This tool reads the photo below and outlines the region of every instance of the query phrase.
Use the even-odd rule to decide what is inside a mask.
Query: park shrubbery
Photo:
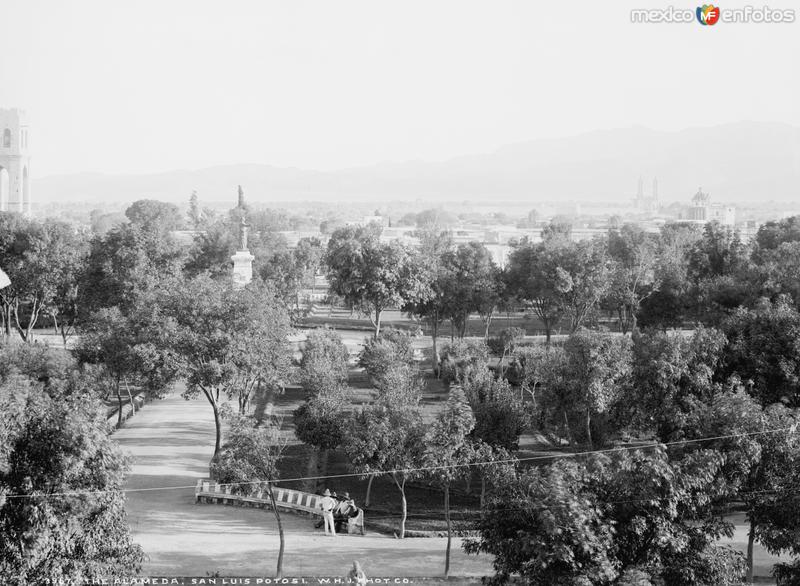
[[[123,476],[129,462],[115,442],[108,435],[105,410],[92,386],[80,380],[80,375],[68,368],[69,358],[42,345],[34,347],[3,348],[3,371],[0,375],[0,535],[0,574],[13,585],[44,583],[56,579],[79,582],[122,571],[129,573],[138,571],[144,558],[141,548],[132,542],[124,511],[122,490]],[[72,491],[88,493],[73,495]]]
[[[800,468],[797,422],[800,399],[800,289],[797,285],[800,251],[796,218],[766,223],[749,244],[725,226],[669,224],[653,235],[633,225],[616,226],[606,237],[575,243],[566,224],[544,226],[541,240],[515,242],[503,270],[480,242],[456,244],[432,214],[418,228],[419,247],[381,240],[378,225],[334,229],[326,251],[312,238],[290,250],[267,213],[251,243],[256,254],[255,282],[234,290],[228,275],[232,228],[241,220],[242,208],[224,217],[204,217],[195,201],[191,221],[200,233],[190,249],[179,245],[169,232],[181,222],[176,207],[144,199],[127,210],[128,222],[95,234],[61,223],[0,214],[0,259],[12,282],[0,294],[0,318],[6,338],[0,358],[0,491],[25,497],[0,501],[1,569],[31,578],[79,576],[111,567],[135,570],[142,554],[130,541],[119,498],[38,500],[38,494],[80,487],[118,492],[125,463],[107,437],[96,399],[113,392],[121,405],[133,386],[160,397],[178,377],[186,381],[185,397],[207,399],[215,419],[216,449],[211,471],[221,479],[268,478],[273,463],[250,458],[275,439],[247,417],[255,398],[299,380],[308,396],[294,414],[295,433],[314,453],[322,477],[329,450],[341,450],[354,474],[385,475],[395,484],[405,520],[407,483],[418,480],[436,484],[448,496],[451,483],[468,481],[472,476],[441,473],[463,467],[481,475],[485,504],[470,550],[493,553],[498,583],[515,574],[531,582],[575,584],[733,584],[743,572],[741,557],[714,544],[729,529],[717,512],[734,503],[746,511],[750,539],[774,553],[800,555],[796,535],[800,514],[793,495]],[[310,335],[298,365],[286,339],[302,315],[299,293],[320,267],[327,272],[332,291],[350,308],[370,318],[375,329],[358,360],[375,388],[364,405],[353,409],[348,382],[348,352],[337,333],[325,329]],[[421,401],[425,372],[415,360],[411,334],[381,324],[387,309],[402,309],[431,333],[433,373],[449,388],[449,402],[431,415]],[[550,439],[554,449],[587,452],[620,448],[625,438],[649,447],[514,467],[513,454],[526,430]],[[515,326],[489,337],[498,314],[516,310],[533,315],[546,335],[535,343]],[[34,326],[53,325],[66,345],[74,331],[81,333],[72,356],[32,344]],[[226,401],[236,401],[240,418],[223,438],[221,420]],[[482,339],[467,337],[474,316],[480,319]],[[788,584],[798,569],[784,564],[777,573]],[[615,334],[599,331],[600,318],[614,321]],[[441,328],[447,326],[452,340],[441,345]]]

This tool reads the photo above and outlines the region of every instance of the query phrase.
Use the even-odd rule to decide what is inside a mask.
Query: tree
[[[94,364],[102,366],[104,377],[110,384],[110,391],[114,392],[118,400],[117,426],[122,425],[122,386],[124,385],[132,410],[136,410],[129,384],[139,385],[152,397],[162,397],[171,386],[179,374],[179,364],[173,350],[161,342],[164,338],[169,339],[173,333],[170,321],[164,316],[155,294],[149,293],[132,307],[127,315],[123,315],[117,307],[101,309],[86,323],[81,327],[80,336],[72,353],[81,364]]]
[[[475,451],[469,436],[475,425],[475,419],[462,389],[458,387],[451,387],[445,409],[438,415],[425,440],[426,448],[424,458],[425,465],[434,481],[443,488],[444,496],[444,508],[447,527],[447,540],[444,577],[449,576],[452,531],[450,513],[450,487],[453,482],[467,476],[470,471],[469,466],[475,459]]]
[[[450,256],[453,245],[451,236],[447,232],[426,230],[419,233],[420,245],[419,253],[416,259],[421,277],[420,281],[422,285],[418,295],[404,305],[403,310],[408,312],[410,316],[420,318],[431,327],[433,370],[437,377],[440,375],[440,358],[438,346],[439,329],[446,317],[450,293],[447,288],[450,279],[449,274],[450,268],[446,261]]]
[[[312,331],[308,336],[302,349],[302,357],[300,363],[300,379],[304,389],[311,395],[317,394],[329,390],[344,388],[347,382],[349,353],[340,336],[335,330],[324,328]]]
[[[163,235],[169,231],[178,229],[183,222],[179,208],[175,204],[149,199],[144,199],[136,201],[126,209],[125,215],[132,224],[147,232]]]
[[[667,333],[655,330],[635,332],[633,336],[631,383],[625,390],[625,400],[620,402],[622,416],[628,423],[629,428],[637,428],[646,433],[655,432],[660,441],[664,442],[683,439],[690,421],[687,416],[698,402],[708,403],[720,387],[716,380],[727,341],[725,335],[718,330],[699,327],[689,339],[678,333]]]
[[[328,456],[330,451],[342,445],[345,423],[345,410],[348,404],[345,388],[334,388],[321,391],[310,397],[299,407],[293,412],[295,436],[301,441],[317,449],[316,458],[309,460],[309,469],[316,463],[317,480],[312,483],[316,488],[320,485],[321,479],[327,475]]]
[[[563,368],[563,364],[566,360],[563,346],[551,345],[538,345],[517,347],[511,358],[511,365],[508,372],[508,379],[518,385],[521,393],[520,401],[523,402],[522,393],[529,393],[534,412],[539,408],[539,401],[536,391],[549,381],[555,381]]]
[[[709,515],[709,507],[714,497],[714,480],[725,459],[711,451],[699,452],[672,463],[662,447],[645,451],[620,451],[610,455],[594,455],[587,463],[562,459],[548,466],[532,468],[498,490],[486,507],[478,523],[479,537],[465,542],[467,553],[485,552],[494,555],[495,576],[492,583],[505,583],[512,574],[519,574],[527,583],[558,584],[614,584],[619,579],[629,580],[634,574],[654,583],[703,585],[738,584],[745,571],[741,554],[714,544],[721,535],[732,535],[731,526]]]
[[[700,444],[686,444],[682,450],[689,453],[702,447],[726,455],[717,483],[728,498],[743,502],[749,527],[746,560],[748,583],[753,581],[753,548],[755,541],[759,541],[772,553],[777,555],[788,551],[796,555],[800,554],[795,538],[796,528],[800,520],[800,510],[795,503],[794,487],[800,466],[800,439],[795,431],[798,423],[797,415],[780,404],[771,405],[764,410],[734,378],[732,388],[719,391],[707,402],[697,401],[687,419],[690,423],[685,430],[687,439],[710,437],[717,439]]]
[[[584,492],[583,469],[575,462],[561,461],[550,466],[529,469],[516,480],[500,486],[490,499],[476,524],[480,536],[465,540],[464,549],[469,553],[487,553],[493,556],[494,575],[487,583],[499,585],[507,583],[512,575],[518,575],[528,584],[609,584],[616,574],[610,551],[614,534],[591,495]]]
[[[524,340],[526,333],[523,328],[514,327],[510,327],[502,330],[499,335],[498,339],[500,350],[500,360],[498,366],[501,376],[505,376],[507,369],[506,361],[510,356],[514,355],[519,345]]]
[[[122,425],[123,406],[122,387],[124,382],[131,407],[135,412],[135,405],[127,380],[136,376],[140,365],[134,351],[136,333],[129,329],[127,321],[118,308],[100,309],[91,324],[82,331],[79,343],[75,350],[75,354],[82,363],[102,363],[118,402],[117,417],[117,428]]]
[[[418,408],[395,408],[384,405],[372,405],[357,411],[351,418],[344,432],[343,447],[354,472],[365,476],[388,475],[393,481],[401,496],[401,515],[399,531],[399,537],[404,539],[407,514],[406,483],[419,476],[424,450],[424,441],[426,428]]]
[[[234,289],[231,283],[214,281],[209,276],[201,276],[194,279],[174,282],[164,294],[162,303],[175,331],[166,343],[174,350],[188,382],[183,396],[188,400],[203,395],[208,401],[214,414],[216,435],[213,463],[221,448],[222,431],[220,410],[223,399],[237,397],[241,414],[246,412],[253,387],[259,383],[280,386],[286,374],[289,362],[289,350],[286,337],[289,331],[288,319],[270,289],[256,283],[242,289]]]
[[[192,278],[206,272],[215,277],[229,277],[232,267],[231,256],[238,246],[236,229],[230,218],[220,218],[214,219],[207,217],[204,220],[203,230],[196,233],[183,269],[187,277]]]
[[[662,228],[658,241],[657,259],[654,271],[654,280],[659,283],[659,289],[646,298],[642,300],[638,321],[641,326],[651,326],[665,329],[669,327],[680,327],[694,303],[693,299],[696,294],[692,292],[688,268],[688,258],[690,251],[701,235],[696,225],[690,224],[668,223]]]
[[[779,296],[786,295],[790,297],[796,307],[800,306],[800,285],[796,277],[800,270],[800,241],[783,242],[775,249],[756,250],[753,254],[754,263],[746,277],[750,282],[750,291],[755,295],[766,297],[773,301],[777,300]]]
[[[180,273],[183,262],[183,252],[170,233],[147,229],[136,222],[114,228],[101,237],[97,236],[91,241],[89,254],[79,288],[78,301],[80,316],[89,316],[100,308],[118,306],[123,313],[134,304],[137,296],[145,292],[157,290],[161,285]]]
[[[271,288],[258,283],[252,283],[247,288],[233,292],[232,306],[234,323],[231,332],[231,361],[236,371],[235,391],[240,415],[247,414],[253,394],[258,390],[271,389],[282,390],[289,380],[291,372],[291,353],[287,339],[291,331],[290,321],[279,299]]]
[[[728,338],[723,372],[727,375],[736,374],[744,381],[752,380],[763,406],[782,400],[793,406],[800,406],[800,314],[787,298],[780,298],[774,303],[761,299],[753,309],[739,308],[723,322],[723,330]]]
[[[277,559],[276,578],[283,579],[283,560],[285,548],[285,538],[280,514],[274,495],[274,485],[279,479],[279,463],[286,448],[286,440],[280,436],[280,421],[271,421],[264,425],[259,425],[250,417],[234,416],[224,445],[217,461],[212,464],[213,475],[222,484],[231,484],[233,492],[250,495],[259,484],[265,483],[279,532],[280,545]]]
[[[310,285],[313,294],[315,287],[316,276],[322,264],[324,257],[324,251],[320,240],[315,237],[303,237],[298,242],[296,247],[293,251],[296,263],[302,270],[302,276],[301,283],[304,287]]]
[[[396,367],[405,366],[413,366],[414,360],[413,335],[398,329],[386,328],[380,336],[365,341],[363,348],[358,358],[358,365],[363,367],[375,386],[383,388],[387,385],[383,379],[388,371]]]
[[[519,449],[519,438],[528,424],[528,417],[524,405],[510,385],[506,380],[496,380],[490,375],[478,385],[474,385],[467,394],[476,422],[472,435],[495,448],[501,448],[510,452]]]
[[[194,189],[190,197],[189,208],[187,214],[187,218],[191,227],[196,231],[199,230],[203,222],[203,212],[200,206],[197,193]]]
[[[67,322],[61,332],[65,339],[74,320],[78,276],[86,251],[86,242],[83,234],[66,223],[48,221],[43,223],[4,216],[0,220],[0,229],[8,230],[0,241],[0,249],[4,262],[4,268],[11,281],[11,285],[2,290],[3,315],[7,336],[13,326],[24,341],[32,342],[32,332],[42,315],[50,315],[55,321],[62,309]]]
[[[397,241],[382,243],[379,238],[379,227],[372,224],[367,226],[348,226],[335,231],[328,242],[327,261],[330,290],[344,299],[347,304],[369,316],[374,328],[375,338],[380,334],[381,317],[384,310],[391,307],[401,307],[417,298],[425,289],[421,274],[411,259],[409,251]]]
[[[294,411],[295,435],[303,442],[315,448],[315,457],[309,460],[309,476],[314,468],[318,477],[326,476],[329,451],[339,446],[342,440],[344,410],[347,405],[347,386],[349,353],[337,332],[328,329],[314,330],[309,336],[304,346],[300,367],[300,381],[307,393],[306,402]],[[319,485],[318,481],[308,483],[315,487]]]
[[[606,293],[609,285],[605,242],[599,239],[588,241],[582,241],[563,246],[560,251],[560,261],[557,271],[561,275],[556,289],[561,296],[567,314],[570,318],[570,330],[573,334],[581,327]]]
[[[740,239],[738,232],[714,222],[706,224],[700,237],[688,252],[688,275],[693,287],[694,315],[700,321],[707,324],[716,324],[725,316],[752,297],[747,276],[750,262],[748,248]]]
[[[796,242],[800,241],[800,216],[792,216],[778,221],[769,221],[760,226],[754,240],[759,251],[770,250],[776,250],[782,243]]]
[[[530,305],[543,324],[548,345],[551,338],[552,330],[558,325],[568,308],[563,293],[572,289],[573,281],[561,264],[562,251],[570,244],[560,238],[552,238],[546,241],[534,244],[524,240],[511,252],[507,269],[504,274],[508,291],[522,301]]]
[[[606,303],[617,311],[621,330],[624,334],[636,328],[638,314],[642,301],[651,295],[658,287],[655,272],[655,267],[657,260],[657,240],[635,225],[626,224],[618,231],[613,229],[609,233],[608,249],[612,264],[609,289],[606,298]]]
[[[502,289],[499,270],[494,263],[490,253],[480,242],[470,242],[445,253],[443,261],[447,267],[443,284],[444,312],[454,325],[459,338],[465,337],[470,314],[479,313],[485,325],[484,339],[487,339],[492,316],[502,297]]]
[[[466,340],[456,340],[444,348],[442,355],[442,379],[447,383],[454,383],[465,388],[469,386],[476,377],[484,378],[488,372],[489,350],[486,344],[482,341],[464,339]]]
[[[564,370],[557,374],[557,378],[548,382],[548,391],[565,412],[572,414],[574,419],[583,419],[583,437],[591,450],[596,440],[604,441],[603,436],[593,432],[593,422],[597,415],[606,415],[622,396],[622,392],[631,368],[631,345],[628,339],[581,330],[569,337],[564,346],[565,355]],[[603,432],[603,426],[595,426],[595,432]]]
[[[132,541],[125,515],[123,492],[123,475],[128,463],[117,444],[108,436],[103,408],[95,398],[82,394],[52,396],[34,384],[18,377],[0,388],[0,499],[0,575],[19,585],[65,580],[77,583],[121,571],[132,574],[139,571],[144,555],[140,547]]]

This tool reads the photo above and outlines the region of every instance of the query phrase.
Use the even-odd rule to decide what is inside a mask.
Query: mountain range
[[[639,177],[643,178],[646,196],[651,192],[652,179],[657,177],[661,202],[688,201],[700,186],[716,201],[752,205],[769,201],[800,201],[800,128],[781,123],[742,122],[668,132],[639,127],[600,130],[563,138],[534,140],[508,145],[490,153],[461,156],[440,162],[387,163],[326,172],[293,168],[281,168],[265,164],[231,165],[139,175],[112,175],[85,173],[44,177],[33,181],[34,198],[40,201],[93,200],[124,202],[146,197],[184,203],[194,189],[204,201],[234,198],[237,184],[243,185],[249,202],[324,201],[452,200],[543,202],[570,200],[595,203],[628,201],[635,196]]]

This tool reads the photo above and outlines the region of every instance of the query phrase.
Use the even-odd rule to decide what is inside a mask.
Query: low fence
[[[272,502],[269,495],[270,486],[266,483],[255,483],[244,486],[250,490],[245,494],[234,492],[232,485],[228,484],[220,484],[209,480],[199,479],[196,486],[195,495],[197,503],[220,504],[227,504],[272,509]],[[272,487],[275,504],[278,509],[306,515],[322,517],[321,501],[323,497],[310,493],[286,488]],[[347,532],[364,534],[364,517],[363,510],[359,509],[358,516],[347,519]]]
[[[122,408],[122,420],[119,424],[119,407],[115,408],[111,414],[107,418],[107,424],[109,429],[112,433],[124,424],[126,420],[131,417],[143,407],[146,401],[144,396],[142,394],[134,396],[133,400],[135,407],[131,404],[130,399],[125,399]]]

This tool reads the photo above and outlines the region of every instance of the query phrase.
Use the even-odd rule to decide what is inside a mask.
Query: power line
[[[635,450],[641,450],[721,440],[756,436],[776,433],[797,431],[797,423],[787,427],[751,432],[713,436],[634,446],[628,446],[571,453],[564,453],[478,462],[448,465],[396,469],[358,473],[350,473],[321,476],[311,476],[272,480],[265,480],[225,483],[225,486],[243,486],[261,484],[275,484],[316,480],[327,480],[358,477],[362,478],[396,474],[409,474],[457,468],[486,466],[579,457]],[[196,484],[188,485],[153,487],[125,489],[82,490],[55,492],[38,495],[22,493],[3,495],[7,498],[39,498],[99,495],[107,493],[127,493],[172,490],[183,490],[196,488]]]

